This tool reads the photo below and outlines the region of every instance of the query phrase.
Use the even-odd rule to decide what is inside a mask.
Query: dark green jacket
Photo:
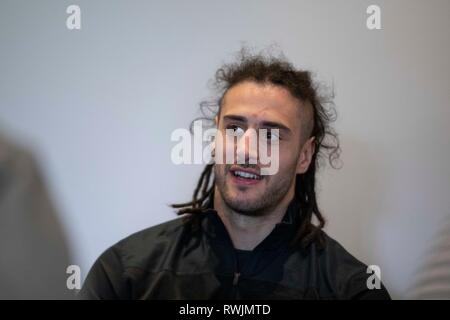
[[[104,252],[95,263],[88,275],[80,294],[83,299],[390,299],[389,295],[383,285],[380,289],[367,289],[367,278],[372,275],[367,272],[367,266],[360,262],[351,255],[337,242],[325,234],[325,247],[320,249],[313,243],[306,250],[289,246],[300,218],[298,206],[292,201],[283,219],[274,229],[249,255],[245,265],[238,269],[238,259],[230,238],[221,220],[215,211],[211,209],[201,214],[186,216],[141,231],[119,242]]]

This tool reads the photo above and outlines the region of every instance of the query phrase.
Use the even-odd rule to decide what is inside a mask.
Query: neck
[[[252,250],[269,235],[274,228],[276,224],[280,223],[286,211],[289,204],[293,197],[288,193],[284,199],[275,207],[267,210],[264,214],[259,214],[256,216],[246,215],[237,212],[228,207],[222,198],[220,193],[216,188],[214,195],[214,207],[226,228],[229,234],[235,248],[242,250]]]

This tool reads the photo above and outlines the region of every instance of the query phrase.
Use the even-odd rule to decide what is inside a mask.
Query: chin
[[[258,212],[261,211],[261,202],[259,199],[246,197],[241,197],[237,196],[235,197],[231,197],[231,199],[225,199],[226,205],[232,209],[232,210],[242,214],[249,215],[258,215]]]

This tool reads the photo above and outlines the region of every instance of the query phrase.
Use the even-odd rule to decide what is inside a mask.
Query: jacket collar
[[[254,250],[270,250],[278,248],[281,245],[291,240],[301,219],[301,207],[298,201],[294,198],[290,203],[281,221],[275,225],[274,229],[271,232]],[[232,246],[232,241],[223,223],[216,210],[210,208],[205,211],[206,218],[204,222],[203,227],[206,233],[212,241],[219,244]]]

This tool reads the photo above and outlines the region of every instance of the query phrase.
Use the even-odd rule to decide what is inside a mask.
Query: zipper
[[[239,278],[241,274],[240,270],[238,263],[238,259],[237,254],[234,249],[234,247],[232,244],[233,249],[234,267],[234,272],[233,276],[232,285],[233,290],[232,299],[237,300],[238,296],[238,290]]]
[[[237,286],[238,284],[240,274],[239,272],[235,272],[233,278],[233,286]]]

